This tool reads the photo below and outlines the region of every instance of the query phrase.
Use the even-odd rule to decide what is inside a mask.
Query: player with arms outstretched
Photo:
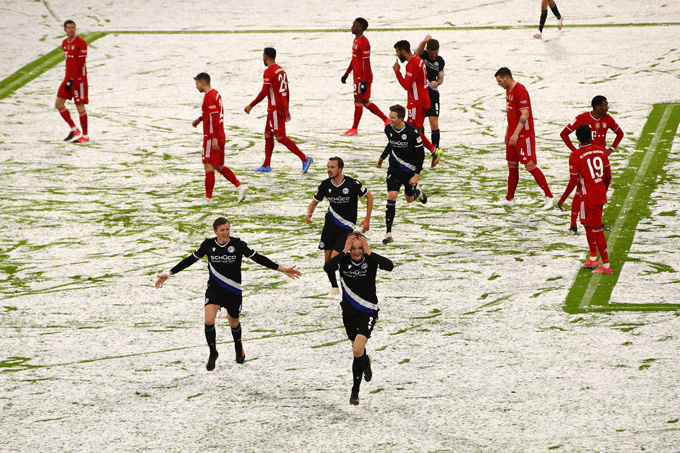
[[[274,139],[285,146],[302,161],[302,174],[306,173],[314,159],[305,155],[298,147],[293,140],[287,137],[285,123],[290,121],[291,117],[289,109],[290,95],[287,75],[283,68],[276,63],[276,49],[267,46],[263,53],[263,62],[267,68],[264,73],[264,81],[262,89],[254,101],[245,107],[244,111],[249,114],[253,107],[267,96],[268,102],[268,116],[264,134],[265,138],[265,159],[263,165],[255,169],[256,172],[271,172],[271,159],[274,148]]]
[[[368,23],[366,19],[359,17],[352,23],[351,32],[355,37],[352,48],[352,58],[348,67],[345,73],[341,78],[341,82],[345,84],[351,72],[353,75],[353,88],[355,112],[353,126],[341,135],[346,136],[354,136],[358,135],[358,128],[360,120],[362,116],[364,107],[382,120],[385,125],[388,123],[388,119],[377,106],[370,101],[371,87],[373,80],[373,75],[370,60],[370,44],[364,33],[368,27]]]
[[[68,37],[62,41],[62,48],[65,56],[66,70],[65,77],[58,90],[55,106],[66,123],[70,126],[71,130],[64,140],[82,144],[89,142],[88,129],[88,119],[85,107],[88,102],[88,85],[86,64],[87,50],[87,42],[76,34],[76,23],[72,20],[65,20],[64,29]],[[75,103],[79,116],[82,133],[76,126],[72,119],[69,111],[65,106],[65,100],[71,100]]]

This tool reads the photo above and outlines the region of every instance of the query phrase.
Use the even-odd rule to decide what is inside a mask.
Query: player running
[[[576,135],[581,147],[571,153],[569,160],[570,170],[570,181],[564,193],[558,202],[558,207],[562,209],[563,204],[574,188],[580,185],[582,192],[580,199],[580,220],[585,229],[590,251],[590,258],[583,264],[583,268],[596,268],[593,273],[611,274],[613,272],[610,266],[607,250],[607,244],[602,225],[602,216],[603,206],[607,201],[606,195],[611,179],[611,172],[607,153],[604,148],[593,144],[590,126],[583,124],[576,129]],[[600,267],[597,257],[598,250],[603,263]]]
[[[555,0],[541,0],[541,13],[540,20],[539,29],[538,33],[534,34],[533,37],[539,39],[542,37],[542,33],[547,17],[547,9],[549,5],[553,13],[558,20],[558,30],[561,30],[563,27],[563,18],[558,9],[556,5]]]
[[[297,147],[294,141],[286,136],[285,123],[291,120],[289,108],[290,95],[287,75],[283,68],[275,62],[277,52],[274,48],[268,47],[264,49],[263,58],[264,64],[267,68],[264,73],[264,81],[262,89],[254,101],[245,107],[244,111],[249,114],[253,107],[266,97],[268,98],[268,115],[264,134],[265,138],[265,159],[263,165],[255,169],[256,172],[271,172],[271,159],[274,148],[274,139],[285,146],[302,161],[302,174],[306,173],[314,159],[307,156]]]
[[[402,87],[407,91],[408,95],[407,105],[408,113],[407,123],[414,125],[420,133],[424,147],[428,149],[431,155],[431,167],[435,167],[439,162],[444,151],[436,147],[428,140],[424,134],[424,119],[431,106],[429,92],[429,86],[426,67],[422,59],[418,56],[411,53],[409,41],[402,40],[397,42],[394,46],[398,59],[393,66],[396,77]],[[406,68],[406,77],[401,75],[399,61],[403,63],[408,61]]]
[[[368,23],[366,19],[360,17],[355,19],[351,27],[351,32],[355,37],[352,48],[352,58],[345,74],[341,77],[341,81],[344,85],[350,73],[353,73],[353,88],[355,112],[353,126],[341,135],[346,136],[354,136],[358,135],[358,128],[360,120],[362,116],[364,107],[382,120],[385,125],[388,123],[388,119],[377,106],[370,101],[371,89],[371,85],[373,81],[373,75],[370,60],[370,44],[364,33],[368,27]]]
[[[415,52],[423,61],[427,71],[428,91],[430,99],[430,107],[425,114],[429,121],[431,130],[431,141],[434,146],[438,148],[440,143],[440,133],[438,121],[440,110],[440,103],[439,86],[441,86],[444,80],[444,71],[445,61],[439,54],[439,42],[428,34],[419,45]]]
[[[198,91],[205,94],[202,106],[202,115],[192,122],[192,126],[196,127],[203,121],[203,133],[202,160],[205,171],[205,198],[202,206],[208,206],[212,204],[212,198],[215,181],[215,169],[237,188],[238,192],[237,202],[242,202],[247,192],[247,187],[241,183],[230,168],[224,165],[225,156],[224,155],[226,139],[224,129],[224,110],[221,95],[211,85],[211,78],[207,73],[201,72],[195,78],[195,84]]]
[[[353,384],[349,401],[351,405],[359,405],[359,394],[362,377],[368,382],[372,379],[371,359],[366,350],[366,344],[371,335],[378,317],[378,300],[376,292],[376,278],[377,270],[381,269],[390,272],[394,267],[392,261],[371,251],[366,239],[362,234],[354,233],[348,236],[342,253],[329,260],[323,268],[330,275],[339,270],[341,275],[342,296],[341,306],[344,326],[348,337],[352,343],[354,357],[352,366]]]
[[[72,20],[65,20],[64,27],[67,37],[62,43],[66,66],[65,77],[58,90],[55,106],[64,120],[71,129],[64,141],[70,141],[74,143],[84,144],[89,142],[88,129],[88,118],[85,107],[88,102],[88,87],[86,63],[87,51],[87,42],[80,37],[76,35],[76,23]],[[73,100],[79,115],[82,132],[76,126],[69,111],[65,106],[65,100]]]
[[[399,191],[403,184],[404,188],[405,198],[408,204],[417,199],[423,204],[427,204],[427,196],[419,185],[419,180],[424,160],[424,154],[421,133],[415,126],[404,121],[406,113],[405,108],[400,105],[392,105],[390,109],[390,124],[384,129],[389,141],[383,153],[374,166],[380,168],[385,158],[390,157],[387,175],[387,184],[388,198],[386,210],[386,235],[382,242],[386,245],[395,241],[391,233],[396,210],[396,203]]]
[[[327,211],[319,245],[319,249],[324,250],[324,258],[326,262],[340,253],[343,249],[348,235],[360,227],[362,232],[368,231],[370,227],[370,220],[373,204],[373,195],[364,187],[360,181],[343,175],[344,161],[339,157],[331,157],[327,164],[327,173],[329,177],[320,184],[314,197],[308,206],[305,220],[308,224],[312,223],[311,218],[317,205],[326,197],[330,203]],[[358,199],[363,197],[367,199],[366,217],[356,226]],[[328,275],[332,287],[330,295],[337,295],[339,291],[336,277],[334,272]]]
[[[218,311],[222,308],[227,309],[227,316],[234,342],[236,362],[240,364],[244,363],[246,357],[242,344],[242,331],[239,319],[242,305],[242,295],[241,276],[242,260],[244,256],[263,266],[279,271],[293,279],[297,278],[302,274],[294,267],[282,267],[253,250],[243,241],[235,237],[230,237],[230,224],[226,218],[220,217],[214,221],[213,226],[216,237],[205,239],[196,251],[181,261],[171,269],[159,275],[155,284],[155,288],[161,288],[168,278],[194,264],[204,256],[208,257],[209,278],[205,296],[204,310],[205,314],[205,335],[210,351],[209,358],[205,368],[209,371],[214,370],[216,361],[219,355],[216,346],[216,335],[215,322]]]
[[[547,210],[553,207],[553,196],[544,175],[536,163],[537,161],[535,149],[535,132],[531,104],[528,92],[524,86],[513,79],[511,71],[506,67],[502,67],[494,74],[499,86],[506,90],[506,100],[507,126],[505,139],[506,147],[506,158],[509,167],[508,184],[508,190],[505,199],[495,203],[496,206],[514,206],[514,196],[519,180],[519,163],[523,164],[532,175],[539,186],[544,191],[545,199],[542,209]]]

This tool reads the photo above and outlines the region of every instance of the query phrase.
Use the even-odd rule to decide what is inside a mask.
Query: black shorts
[[[211,304],[218,305],[221,307],[226,309],[230,317],[237,319],[239,318],[242,307],[242,295],[232,293],[224,289],[218,288],[213,285],[208,285],[205,295],[205,305]]]
[[[367,313],[363,313],[353,309],[347,310],[343,309],[343,322],[348,338],[353,342],[358,334],[364,335],[366,338],[370,338],[375,324],[378,319],[378,311]]]
[[[438,91],[429,90],[430,101],[431,105],[429,109],[424,116],[428,117],[439,117],[440,103],[440,96]]]
[[[415,191],[417,184],[415,185],[410,184],[409,181],[413,174],[408,174],[401,172],[394,172],[390,169],[387,174],[387,180],[386,180],[388,192],[395,191],[399,191],[402,185],[404,186],[404,191],[405,195],[410,196],[414,196]]]
[[[340,253],[343,251],[348,235],[351,231],[339,226],[328,216],[326,215],[324,227],[322,231],[320,242],[318,248],[321,250],[334,250]]]

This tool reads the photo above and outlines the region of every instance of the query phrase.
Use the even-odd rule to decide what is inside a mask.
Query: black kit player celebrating
[[[376,276],[378,268],[390,272],[394,267],[392,261],[371,251],[365,237],[358,233],[352,233],[348,237],[342,254],[337,255],[325,264],[324,269],[330,276],[340,269],[342,292],[342,299],[341,303],[343,322],[347,335],[352,343],[354,356],[352,368],[353,382],[350,399],[350,405],[359,405],[359,394],[362,377],[368,382],[372,379],[371,359],[366,352],[366,343],[370,337],[378,317],[378,299],[376,293]]]
[[[158,276],[155,287],[160,288],[169,277],[192,265],[207,255],[208,261],[209,278],[205,298],[205,336],[210,349],[210,355],[206,367],[209,372],[215,368],[215,363],[219,355],[216,346],[216,338],[215,321],[217,313],[222,307],[226,308],[228,320],[234,341],[237,362],[242,364],[245,360],[245,353],[241,342],[242,332],[239,320],[242,303],[241,272],[242,260],[244,256],[263,266],[279,271],[292,278],[297,278],[302,274],[294,267],[282,267],[253,250],[243,241],[235,237],[230,237],[230,224],[226,218],[220,217],[214,221],[213,226],[216,237],[206,239],[197,250],[180,262],[170,270]]]
[[[364,187],[360,181],[343,175],[344,161],[339,157],[331,157],[327,164],[327,173],[329,177],[320,184],[315,195],[308,207],[305,222],[309,224],[316,207],[325,197],[329,200],[329,205],[318,249],[324,250],[324,257],[326,262],[341,252],[343,249],[348,235],[360,227],[362,232],[368,231],[370,226],[370,220],[373,204],[373,195]],[[358,201],[362,197],[366,197],[367,201],[366,217],[356,226]],[[332,287],[330,295],[337,295],[339,291],[336,276],[334,272],[328,276]]]
[[[384,151],[375,166],[380,168],[385,158],[390,155],[387,177],[387,184],[388,198],[386,212],[386,236],[383,240],[383,244],[388,244],[394,241],[391,231],[396,211],[396,202],[401,185],[404,185],[405,198],[408,204],[417,199],[423,204],[427,203],[427,196],[419,185],[419,179],[424,159],[424,149],[419,130],[414,126],[404,121],[406,110],[402,105],[392,105],[390,109],[389,119],[391,123],[384,129],[389,141]]]

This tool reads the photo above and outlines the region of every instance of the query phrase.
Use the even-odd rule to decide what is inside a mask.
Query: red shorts
[[[224,165],[224,157],[225,141],[218,141],[218,150],[212,149],[212,139],[204,138],[202,153],[202,163],[209,163],[215,167],[219,167]]]
[[[277,111],[268,112],[267,123],[266,122],[265,132],[269,132],[273,135],[277,135],[280,137],[286,137],[286,129],[285,127],[286,119],[284,115]]]
[[[425,115],[428,109],[424,108],[420,106],[415,106],[407,109],[407,117],[406,122],[410,123],[416,127],[421,129],[424,127],[424,123]]]
[[[368,101],[370,99],[371,89],[371,83],[367,83],[367,89],[365,93],[360,94],[359,91],[359,86],[360,82],[359,81],[355,79],[354,81],[353,88],[353,93],[355,98],[360,98]]]
[[[602,225],[602,219],[603,205],[594,205],[590,203],[581,197],[579,213],[579,218],[582,225],[594,228],[601,227]]]
[[[57,97],[63,99],[69,100],[73,99],[73,101],[76,105],[81,104],[88,104],[88,87],[87,78],[74,80],[70,91],[66,91],[65,86],[69,79],[65,79],[60,86],[58,90]]]
[[[512,147],[508,144],[509,138],[506,138],[506,161],[519,162],[524,165],[530,161],[537,163],[537,159],[535,153],[535,138],[532,136],[524,136],[520,135],[514,147]]]

